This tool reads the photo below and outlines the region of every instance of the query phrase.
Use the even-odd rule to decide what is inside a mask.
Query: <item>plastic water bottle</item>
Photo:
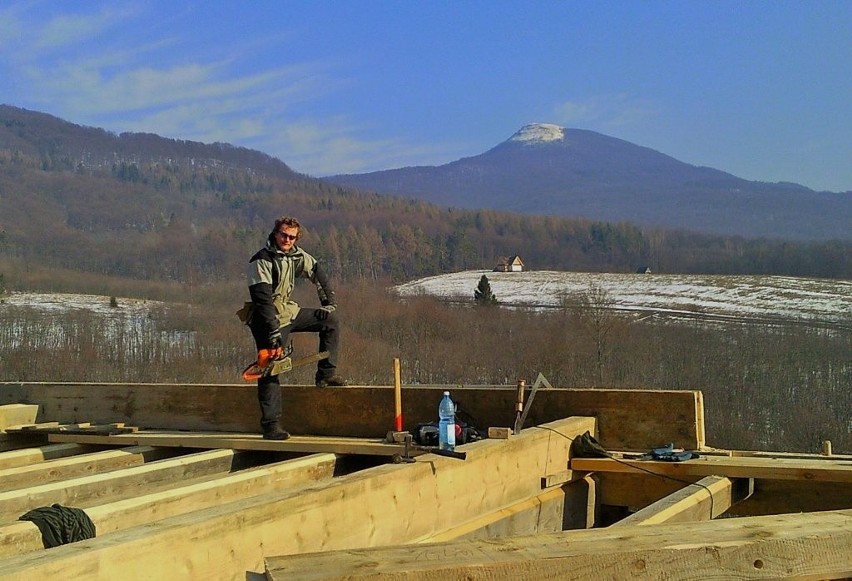
[[[448,391],[444,391],[442,400],[439,405],[439,449],[444,450],[454,450],[455,444],[455,405],[451,399]]]

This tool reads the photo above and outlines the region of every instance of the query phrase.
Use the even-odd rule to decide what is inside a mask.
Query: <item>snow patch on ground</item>
[[[535,123],[537,124],[528,124],[523,127],[510,138],[510,141],[526,143],[533,143],[557,141],[564,138],[564,128],[553,124]]]
[[[67,312],[77,310],[89,311],[97,314],[124,315],[137,315],[146,313],[154,307],[163,304],[157,301],[123,298],[117,298],[117,307],[110,306],[110,297],[95,295],[64,293],[44,293],[13,292],[0,296],[0,310],[5,305],[17,307],[29,307],[41,311]]]
[[[752,275],[691,275],[590,273],[553,271],[497,272],[483,270],[459,272],[425,278],[398,285],[395,289],[400,296],[430,295],[445,299],[473,301],[473,292],[483,274],[488,278],[492,291],[502,305],[524,307],[558,307],[564,299],[587,293],[593,286],[605,290],[614,308],[634,310],[757,318],[805,319],[832,322],[852,322],[852,281]]]

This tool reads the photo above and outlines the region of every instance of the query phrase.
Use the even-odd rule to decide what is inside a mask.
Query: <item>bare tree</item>
[[[615,311],[615,301],[606,289],[599,285],[591,282],[587,291],[579,296],[576,303],[576,311],[580,324],[580,328],[592,342],[596,374],[596,385],[601,388],[604,384],[604,371],[611,355],[613,331],[622,323]]]

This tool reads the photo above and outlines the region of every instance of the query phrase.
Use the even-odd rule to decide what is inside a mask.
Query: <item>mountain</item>
[[[110,168],[115,164],[156,164],[199,169],[206,168],[222,170],[246,169],[272,177],[291,178],[298,175],[280,160],[260,152],[223,143],[206,144],[192,141],[170,139],[147,133],[126,133],[116,134],[102,129],[77,125],[48,114],[0,104],[0,150],[14,151],[20,156],[38,157],[44,170],[69,169],[87,171]]]
[[[364,190],[416,198],[444,206],[464,208],[487,208],[521,213],[579,217],[612,222],[628,221],[632,223],[716,234],[806,240],[852,239],[852,193],[817,192],[797,184],[748,181],[716,169],[691,165],[651,149],[587,130],[569,129],[550,124],[532,124],[523,127],[508,140],[482,154],[438,166],[411,167],[361,174],[343,174],[324,178],[331,182]]]

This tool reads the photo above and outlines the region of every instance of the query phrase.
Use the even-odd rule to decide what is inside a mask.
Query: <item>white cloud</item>
[[[124,17],[120,14],[115,14],[110,11],[106,11],[93,15],[61,15],[48,20],[44,26],[35,30],[36,34],[33,38],[32,46],[37,49],[58,49],[73,45],[99,34]]]
[[[413,147],[397,139],[373,139],[360,137],[370,133],[370,128],[341,116],[311,117],[303,106],[339,94],[349,81],[337,73],[337,63],[287,62],[270,69],[254,69],[258,54],[283,51],[286,32],[243,39],[232,45],[193,46],[158,20],[160,26],[141,34],[138,23],[148,20],[145,4],[120,10],[107,6],[90,13],[72,13],[77,8],[62,9],[62,3],[14,3],[14,9],[0,9],[0,34],[0,53],[0,92],[12,104],[36,109],[79,123],[118,132],[131,131],[210,143],[217,141],[253,148],[277,157],[300,172],[316,175],[365,171],[424,163],[423,159],[446,159],[447,147]]]
[[[654,118],[657,113],[657,108],[651,101],[640,99],[635,99],[626,94],[618,94],[594,96],[582,101],[567,101],[557,104],[554,109],[554,114],[558,123],[568,126],[575,125],[590,125],[611,129],[640,125]]]

